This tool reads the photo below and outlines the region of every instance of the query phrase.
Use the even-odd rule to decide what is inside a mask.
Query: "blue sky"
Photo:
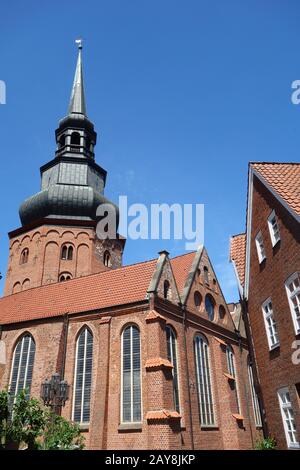
[[[66,114],[76,59],[75,38],[84,37],[84,65],[88,115],[94,121],[98,135],[96,161],[108,171],[106,195],[116,202],[120,194],[128,194],[129,202],[154,203],[205,203],[205,243],[228,302],[238,298],[233,272],[228,260],[229,236],[244,231],[248,161],[299,161],[300,135],[300,107],[291,104],[291,82],[300,78],[300,5],[298,1],[254,0],[235,1],[171,0],[83,0],[12,1],[1,4],[0,27],[0,79],[7,83],[7,105],[0,105],[1,182],[0,187],[0,271],[5,274],[8,250],[7,232],[20,226],[17,209],[22,200],[40,189],[39,167],[52,158],[55,150],[54,131],[60,118]],[[126,264],[156,257],[158,250],[166,249],[174,256],[184,252],[184,241],[132,241],[128,240],[124,260]]]

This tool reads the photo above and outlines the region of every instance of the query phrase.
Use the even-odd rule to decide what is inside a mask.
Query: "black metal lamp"
[[[40,395],[43,401],[45,406],[50,406],[55,413],[59,414],[62,406],[64,406],[69,397],[69,387],[68,383],[64,380],[60,380],[60,374],[56,373],[52,375],[51,380],[47,379],[41,384],[41,390]]]

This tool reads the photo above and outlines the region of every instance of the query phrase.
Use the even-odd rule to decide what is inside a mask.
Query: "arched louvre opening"
[[[26,395],[29,399],[31,386],[35,354],[36,346],[35,348],[35,343],[31,335],[26,334],[19,340],[16,346],[14,351],[13,358],[10,381],[9,390],[11,395],[11,399],[14,401],[15,396],[22,390],[26,390]]]
[[[172,375],[173,373],[173,388],[174,404],[174,408],[179,414],[180,412],[179,389],[178,372],[177,348],[176,336],[172,327],[168,326],[166,327],[167,347],[167,351],[168,359],[173,366]]]
[[[211,379],[211,372],[208,341],[201,335],[197,335],[194,342],[195,350],[196,371],[197,379],[198,398],[199,402],[200,420],[202,426],[211,426],[215,425],[215,418],[213,398]]]
[[[93,345],[93,336],[88,328],[84,328],[78,337],[76,345],[76,357],[75,368],[74,387],[73,410],[73,421],[80,423],[89,423],[90,419],[90,404],[92,380]]]
[[[121,404],[122,422],[141,422],[141,369],[140,346],[140,333],[138,328],[134,325],[130,325],[123,331],[122,338],[122,397]]]

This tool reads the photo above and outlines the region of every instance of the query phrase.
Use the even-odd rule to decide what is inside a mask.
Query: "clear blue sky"
[[[291,82],[300,78],[300,5],[298,1],[254,0],[235,1],[171,0],[83,0],[19,1],[13,0],[1,4],[0,27],[0,78],[7,84],[7,104],[0,107],[1,180],[0,189],[0,270],[5,274],[8,250],[7,232],[19,226],[18,207],[23,199],[40,189],[39,167],[52,158],[55,150],[54,131],[60,118],[66,114],[76,58],[75,38],[81,36],[85,39],[84,62],[88,112],[98,131],[97,162],[108,171],[106,195],[116,201],[119,194],[127,194],[130,202],[205,203],[205,242],[228,302],[238,298],[232,269],[228,261],[229,236],[244,230],[248,161],[299,161],[300,141],[300,107],[291,104]],[[129,263],[155,257],[159,249],[168,249],[173,256],[184,252],[184,242],[128,241],[124,262]]]

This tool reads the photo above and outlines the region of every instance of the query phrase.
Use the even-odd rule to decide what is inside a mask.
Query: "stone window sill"
[[[142,423],[123,423],[119,425],[118,430],[120,432],[138,432],[142,431]]]

